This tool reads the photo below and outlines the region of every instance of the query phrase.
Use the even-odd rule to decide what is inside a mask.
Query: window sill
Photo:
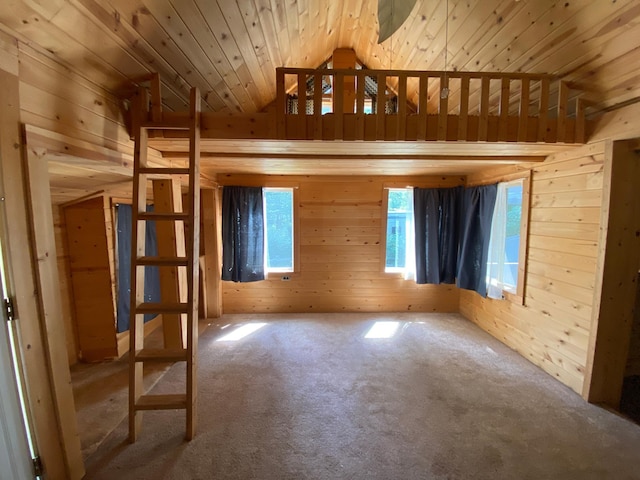
[[[524,305],[524,299],[523,295],[520,295],[513,291],[503,289],[503,290],[502,294],[504,299],[512,303],[519,305]]]

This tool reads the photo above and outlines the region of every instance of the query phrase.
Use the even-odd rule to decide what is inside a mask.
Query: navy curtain
[[[486,298],[486,275],[488,252],[492,219],[497,193],[497,184],[483,186],[471,187],[464,189],[461,215],[460,236],[460,241],[458,259],[457,286],[465,289],[474,290]]]
[[[453,284],[456,278],[459,235],[460,213],[460,205],[463,191],[462,187],[436,189],[430,188],[414,188],[415,257],[416,261],[416,284],[438,284],[442,283]]]
[[[262,187],[253,187],[225,186],[223,190],[222,215],[222,231],[223,253],[222,280],[238,282],[248,282],[264,280],[264,235],[263,202]]]
[[[117,230],[118,276],[117,317],[117,332],[129,331],[130,317],[131,272],[130,267],[131,263],[132,215],[132,205],[118,204],[116,208]],[[145,279],[144,292],[145,302],[160,302],[160,283],[158,267],[145,267]],[[145,256],[157,256],[157,246],[155,222],[146,221],[145,238]],[[158,314],[147,314],[144,318],[145,323],[153,318]],[[149,206],[146,211],[152,211],[154,206]]]

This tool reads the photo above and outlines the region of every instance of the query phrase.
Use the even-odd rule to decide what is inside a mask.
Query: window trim
[[[531,200],[531,171],[527,171],[515,175],[499,179],[497,183],[505,183],[507,184],[522,181],[522,201],[521,214],[519,255],[517,283],[515,289],[511,288],[502,288],[502,294],[503,298],[513,303],[521,305],[525,305],[526,286],[526,278],[528,259],[529,231]]]
[[[299,272],[300,254],[299,243],[299,222],[298,209],[296,208],[298,187],[296,186],[282,185],[262,185],[263,193],[266,189],[271,190],[292,191],[292,213],[293,243],[292,248],[293,264],[291,269],[285,268],[275,268],[268,269],[266,255],[265,258],[265,279],[269,278],[269,276],[277,277],[283,274]],[[264,217],[266,222],[266,204],[265,202],[264,213]],[[268,251],[267,247],[265,244],[265,251]],[[266,224],[265,226],[265,234],[266,232]]]
[[[381,241],[382,247],[380,257],[380,270],[384,275],[404,279],[405,275],[406,267],[402,268],[396,267],[386,267],[386,260],[387,238],[388,212],[389,191],[394,190],[413,189],[415,186],[408,184],[386,183],[383,184],[382,207],[381,236],[382,242]]]

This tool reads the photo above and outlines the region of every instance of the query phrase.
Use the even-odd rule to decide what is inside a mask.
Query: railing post
[[[556,129],[557,131],[556,142],[564,142],[566,137],[566,123],[567,113],[568,93],[569,89],[565,81],[560,81],[559,84],[558,103],[557,108],[557,122]]]
[[[335,72],[333,80],[333,96],[334,102],[333,106],[334,124],[334,139],[342,139],[343,135],[344,103],[344,74],[341,72]]]
[[[465,75],[466,76],[461,77],[460,104],[459,108],[458,129],[458,140],[467,141],[468,121],[469,95],[470,77]]]
[[[501,80],[500,107],[498,130],[498,141],[506,141],[508,132],[508,113],[509,107],[510,85],[510,79],[504,76]]]
[[[386,79],[387,75],[383,72],[379,72],[377,76],[377,101],[376,114],[377,118],[376,127],[376,140],[385,140],[386,120]]]
[[[364,106],[365,100],[365,88],[366,76],[362,70],[356,70],[357,87],[356,98],[356,140],[364,140],[364,134],[365,130],[364,126],[365,120]]]
[[[547,124],[549,105],[549,95],[550,81],[548,77],[542,77],[540,84],[540,99],[539,104],[538,127],[538,136],[537,141],[542,142],[547,142]]]
[[[528,115],[530,92],[530,82],[529,78],[521,78],[521,86],[519,110],[518,132],[517,141],[520,142],[526,142],[528,131]]]
[[[449,77],[445,74],[440,77],[440,91],[438,95],[439,99],[439,108],[438,125],[437,140],[446,140],[447,136],[448,118],[449,81]],[[446,95],[442,93],[445,91]]]
[[[574,143],[585,143],[586,138],[585,125],[586,120],[585,113],[585,100],[579,97],[576,101],[576,107],[575,134]]]
[[[276,105],[276,123],[277,139],[286,139],[286,120],[285,116],[286,112],[286,103],[285,80],[285,76],[284,69],[280,68],[276,68],[276,88],[277,92]]]
[[[407,82],[408,78],[406,73],[400,73],[398,76],[398,106],[397,119],[396,140],[405,140],[406,138],[407,105]]]
[[[421,73],[419,79],[418,108],[417,140],[425,140],[426,138],[428,119],[427,111],[428,97],[428,75],[425,73]]]
[[[314,73],[314,99],[313,97],[314,105],[313,109],[314,123],[314,140],[321,140],[323,136],[323,127],[322,104],[323,95],[322,84],[323,76],[317,69]]]
[[[487,141],[488,131],[489,104],[490,82],[491,78],[485,75],[481,77],[481,88],[480,109],[480,113],[478,129],[478,141]]]
[[[307,128],[306,101],[307,97],[306,80],[306,74],[300,71],[297,76],[298,106],[298,122],[297,129],[298,137],[305,140],[307,136]]]

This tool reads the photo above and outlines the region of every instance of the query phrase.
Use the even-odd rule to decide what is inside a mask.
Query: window
[[[263,188],[264,204],[265,244],[265,271],[270,272],[290,272],[294,270],[294,265],[293,194],[293,188]]]
[[[415,269],[414,236],[413,226],[414,222],[413,215],[413,189],[409,188],[388,188],[387,207],[386,238],[386,249],[385,272],[399,272],[407,274]]]
[[[515,294],[519,294],[519,281],[521,245],[521,231],[523,223],[523,206],[525,179],[517,180],[498,184],[498,188],[492,223],[487,272],[488,295],[493,298],[501,298],[504,291]]]

